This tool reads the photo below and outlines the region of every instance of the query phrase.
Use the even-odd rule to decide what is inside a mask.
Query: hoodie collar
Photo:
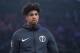
[[[25,25],[24,23],[23,28],[33,31],[35,31],[39,29],[40,24],[37,24],[33,26],[32,27],[26,24]]]

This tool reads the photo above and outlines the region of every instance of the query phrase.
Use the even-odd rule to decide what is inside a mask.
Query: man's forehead
[[[33,10],[28,13],[29,14],[39,13],[35,10]]]

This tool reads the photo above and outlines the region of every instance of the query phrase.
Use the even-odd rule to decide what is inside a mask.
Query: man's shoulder
[[[13,32],[12,39],[19,39],[21,37],[22,31],[25,29],[22,28],[17,29],[14,33]]]
[[[42,26],[41,27],[40,26],[41,30],[47,33],[51,31],[46,27]]]
[[[20,34],[25,30],[22,28],[18,29],[12,34]]]

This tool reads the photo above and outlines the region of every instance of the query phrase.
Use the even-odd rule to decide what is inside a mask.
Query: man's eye
[[[35,13],[36,16],[39,14]]]
[[[37,16],[39,14],[37,13],[33,14],[29,14],[29,16],[35,16],[33,15]]]
[[[33,16],[35,14],[30,14],[30,16]]]

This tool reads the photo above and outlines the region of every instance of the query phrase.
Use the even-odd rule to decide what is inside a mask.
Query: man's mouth
[[[36,20],[32,20],[32,22],[36,22]]]
[[[37,20],[32,20],[32,23],[35,24],[37,23]]]

